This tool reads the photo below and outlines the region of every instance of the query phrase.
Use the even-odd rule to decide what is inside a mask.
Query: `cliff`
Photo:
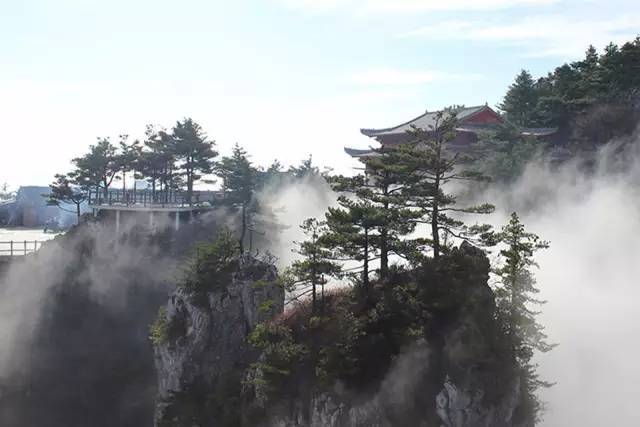
[[[430,262],[417,271],[395,270],[390,280],[375,286],[372,305],[362,305],[358,289],[337,291],[326,295],[323,316],[311,314],[307,303],[301,303],[282,314],[283,292],[277,285],[275,269],[259,261],[247,259],[236,263],[227,285],[211,287],[194,302],[194,295],[179,289],[171,296],[162,321],[166,331],[174,331],[155,347],[159,386],[156,416],[156,426],[219,426],[236,425],[270,427],[427,426],[464,427],[504,427],[533,425],[522,413],[523,401],[512,358],[495,320],[493,292],[488,285],[489,263],[484,253],[468,245],[463,245],[437,264]]]
[[[239,415],[239,407],[232,397],[239,394],[243,372],[257,356],[256,350],[249,347],[247,337],[256,325],[273,317],[284,310],[284,290],[276,283],[277,271],[273,265],[250,257],[240,257],[233,260],[228,283],[202,295],[197,295],[184,288],[178,288],[170,297],[166,310],[161,311],[160,325],[162,337],[156,340],[155,353],[155,363],[158,375],[158,401],[156,409],[156,425],[188,425],[193,418],[204,418],[210,415],[218,417],[217,425],[232,424]],[[201,400],[204,395],[210,395],[206,401]],[[219,396],[210,396],[212,391]]]

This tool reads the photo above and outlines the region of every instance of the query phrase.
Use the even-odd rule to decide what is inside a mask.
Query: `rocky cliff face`
[[[514,414],[520,402],[520,384],[508,367],[509,354],[496,340],[493,293],[487,285],[488,261],[482,252],[465,245],[452,254],[454,268],[440,273],[446,278],[446,295],[455,294],[455,311],[439,307],[430,314],[432,331],[402,350],[386,367],[382,380],[361,390],[338,383],[332,388],[300,388],[300,392],[287,393],[287,397],[276,401],[267,399],[260,389],[260,373],[246,369],[251,363],[264,358],[247,346],[246,338],[255,325],[281,312],[283,308],[283,292],[275,283],[276,273],[273,267],[251,260],[236,274],[228,287],[208,293],[204,304],[196,304],[180,290],[171,295],[167,310],[167,320],[178,332],[166,343],[156,348],[156,363],[159,379],[159,395],[155,425],[196,426],[243,425],[265,427],[389,427],[394,426],[457,427],[510,427],[524,424],[514,421]],[[257,406],[262,411],[259,419],[242,417],[237,414],[254,411]],[[429,293],[429,298],[438,299],[438,290]],[[426,290],[432,285],[418,284]],[[227,396],[216,401],[217,394]],[[201,396],[209,396],[206,403]]]
[[[252,258],[239,258],[237,272],[233,274],[229,284],[197,298],[181,289],[176,290],[170,297],[166,310],[167,339],[155,347],[155,362],[159,383],[156,413],[156,425],[180,425],[181,419],[187,417],[194,406],[199,406],[195,411],[207,411],[206,404],[199,405],[200,390],[215,390],[225,394],[234,394],[222,389],[228,387],[234,391],[239,386],[241,373],[256,356],[255,351],[249,348],[246,339],[248,334],[258,323],[271,318],[283,311],[284,291],[276,282],[277,272],[274,266]],[[231,408],[232,402],[217,402]],[[212,420],[212,425],[225,425]]]

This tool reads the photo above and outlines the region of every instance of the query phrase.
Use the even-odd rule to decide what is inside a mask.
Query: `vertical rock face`
[[[213,426],[240,425],[255,427],[385,427],[404,426],[429,427],[514,427],[513,416],[521,400],[517,378],[510,369],[510,352],[501,345],[494,315],[494,296],[487,283],[489,264],[485,254],[469,245],[463,245],[451,253],[451,269],[434,272],[418,285],[428,293],[426,299],[447,302],[431,306],[429,332],[401,351],[384,367],[386,374],[363,389],[352,390],[337,381],[333,388],[314,389],[312,393],[292,392],[270,401],[260,394],[260,373],[246,367],[264,357],[248,346],[246,338],[258,323],[272,318],[283,311],[284,292],[276,283],[277,274],[274,267],[253,259],[242,259],[227,286],[221,285],[197,298],[179,289],[172,295],[166,310],[166,340],[155,348],[156,364],[159,381],[156,426]],[[241,416],[257,408],[260,418]],[[443,289],[452,301],[437,296]],[[294,390],[298,390],[295,377],[291,383]],[[247,374],[258,375],[248,380]]]
[[[443,427],[513,427],[512,417],[519,400],[519,382],[516,377],[513,382],[512,393],[504,396],[501,401],[489,405],[484,401],[485,393],[481,387],[471,388],[466,388],[458,386],[447,376],[442,390],[436,398],[436,410]]]
[[[232,378],[256,357],[246,342],[247,335],[259,323],[283,311],[284,291],[277,283],[277,271],[274,266],[249,257],[238,260],[238,269],[227,286],[221,286],[197,298],[181,289],[176,290],[170,297],[166,310],[167,339],[155,347],[155,363],[158,376],[158,396],[156,410],[156,425],[160,425],[172,416],[168,411],[178,397],[191,392],[196,388],[216,389],[225,381],[236,381]]]
[[[425,340],[419,340],[413,347],[403,350],[388,370],[384,378],[373,392],[365,393],[356,391],[325,393],[316,396],[308,403],[298,401],[290,402],[288,413],[273,414],[269,422],[263,425],[270,427],[393,427],[397,426],[440,427],[514,427],[513,415],[520,402],[520,386],[517,376],[511,371],[509,350],[501,346],[494,316],[494,294],[487,284],[489,263],[482,251],[468,244],[463,244],[450,255],[455,261],[454,265],[463,267],[463,274],[448,270],[443,273],[450,281],[445,283],[447,295],[456,297],[453,310],[434,311],[434,332]],[[430,283],[422,283],[427,288]]]

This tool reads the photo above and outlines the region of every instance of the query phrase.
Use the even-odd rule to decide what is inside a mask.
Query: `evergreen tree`
[[[298,298],[310,292],[312,297],[312,311],[314,315],[320,313],[324,303],[324,287],[330,277],[339,275],[341,271],[341,266],[332,260],[333,254],[322,241],[328,230],[325,223],[314,218],[308,218],[300,227],[308,240],[301,242],[296,242],[296,248],[292,251],[301,256],[301,259],[293,262],[290,268],[285,271],[284,277],[289,289],[295,290]],[[320,288],[320,303],[318,303],[318,288]]]
[[[140,173],[147,178],[151,185],[152,191],[152,197],[154,201],[167,201],[171,190],[177,189],[180,183],[176,170],[177,170],[176,161],[177,162],[173,138],[165,130],[157,129],[148,124],[146,131],[146,138],[144,142],[145,149],[141,154],[139,164]]]
[[[76,158],[72,160],[76,169],[69,174],[69,178],[78,185],[84,188],[94,188],[97,190],[102,189],[105,199],[108,198],[108,190],[113,181],[120,170],[117,148],[110,142],[109,138],[99,138],[97,144],[91,145],[88,153],[81,157]]]
[[[578,62],[572,65],[580,74],[580,80],[577,85],[580,97],[593,102],[598,96],[600,89],[601,75],[600,71],[599,58],[598,54],[594,46],[590,45],[585,54],[585,58],[581,61]]]
[[[431,243],[434,258],[438,259],[442,249],[441,236],[446,242],[450,236],[476,244],[491,243],[490,225],[468,225],[457,217],[463,214],[486,214],[494,212],[494,205],[484,204],[463,207],[457,206],[456,196],[445,191],[448,185],[457,181],[485,181],[489,179],[478,171],[466,168],[471,158],[448,150],[448,145],[456,136],[457,117],[454,111],[446,110],[437,115],[434,124],[427,129],[414,128],[410,131],[411,141],[407,146],[408,154],[405,158],[410,171],[406,193],[410,196],[411,204],[422,213],[422,219],[417,221],[429,224],[431,228]]]
[[[549,387],[551,384],[541,380],[536,372],[537,365],[531,362],[536,351],[548,352],[555,346],[548,343],[544,328],[535,317],[540,313],[536,311],[531,306],[545,304],[534,297],[539,292],[531,269],[537,265],[533,258],[536,251],[548,248],[548,243],[541,240],[537,235],[527,232],[516,213],[512,213],[509,223],[498,234],[498,239],[505,247],[499,252],[505,263],[494,271],[500,277],[501,287],[496,290],[496,300],[499,317],[502,323],[521,376],[521,387],[529,404],[528,410],[533,416],[540,415],[541,403],[535,393],[541,387]]]
[[[416,176],[408,161],[412,153],[407,151],[404,146],[384,147],[374,150],[377,155],[362,159],[365,166],[365,173],[351,177],[338,176],[329,179],[335,191],[351,194],[364,203],[371,209],[376,211],[375,227],[369,231],[373,233],[370,237],[374,238],[378,245],[380,264],[380,276],[386,279],[389,269],[389,257],[394,254],[406,259],[414,259],[419,239],[409,239],[407,236],[414,231],[417,221],[421,216],[420,212],[410,207],[410,199],[417,197],[412,192]],[[349,204],[344,205],[351,208]]]
[[[118,159],[122,183],[123,195],[126,190],[126,178],[128,173],[134,171],[134,181],[135,179],[135,171],[140,159],[141,151],[142,147],[137,139],[130,144],[128,144],[128,135],[120,135],[119,148],[120,149]]]
[[[380,258],[379,253],[380,241],[379,236],[374,232],[384,223],[384,219],[379,208],[367,201],[359,200],[353,200],[345,196],[341,196],[337,199],[340,206],[336,208],[330,207],[326,213],[327,233],[323,238],[323,243],[333,250],[336,261],[354,261],[362,264],[349,270],[354,274],[360,274],[366,300],[370,295],[370,263]]]
[[[218,154],[214,149],[214,142],[208,140],[200,125],[189,118],[175,124],[172,133],[173,142],[174,146],[173,149],[186,182],[187,199],[191,204],[194,184],[202,178],[202,174],[208,174],[213,172],[213,160]]]
[[[508,120],[520,126],[531,126],[533,123],[534,112],[538,101],[538,94],[535,83],[530,73],[526,70],[522,70],[515,79],[514,83],[510,85],[502,103],[499,105],[499,109],[503,111]]]
[[[51,192],[48,196],[47,205],[51,206],[55,206],[64,211],[75,213],[79,220],[81,213],[81,206],[87,199],[87,189],[74,184],[74,181],[67,176],[62,174],[55,174],[55,181],[50,186]],[[65,204],[75,205],[75,211],[69,210],[63,206]]]
[[[311,154],[307,159],[303,160],[299,166],[289,166],[288,172],[296,178],[300,179],[305,177],[309,175],[320,175],[320,170],[313,163]]]
[[[224,198],[226,204],[239,212],[240,218],[240,231],[239,244],[240,252],[244,253],[246,235],[251,223],[251,219],[256,209],[254,198],[257,182],[257,177],[258,171],[252,164],[247,155],[246,151],[236,144],[233,149],[231,156],[223,157],[217,166],[216,172],[222,179]]]
[[[9,200],[15,196],[15,194],[9,190],[8,184],[6,183],[5,183],[0,186],[0,201],[4,201]]]

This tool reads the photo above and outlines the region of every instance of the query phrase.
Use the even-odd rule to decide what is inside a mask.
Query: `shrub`
[[[151,324],[150,329],[150,335],[149,337],[151,341],[155,346],[159,346],[168,343],[169,339],[169,322],[168,322],[166,309],[164,306],[159,308],[157,317],[155,321]]]
[[[231,282],[231,276],[237,269],[237,243],[230,232],[221,232],[217,239],[211,243],[207,244],[200,244],[196,246],[195,253],[187,265],[184,271],[184,278],[180,286],[190,294],[196,296],[201,296],[209,291],[219,287],[225,287]]]

